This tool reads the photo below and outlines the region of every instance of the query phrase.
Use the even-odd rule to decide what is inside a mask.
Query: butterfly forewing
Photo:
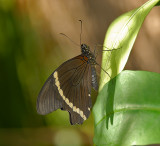
[[[46,114],[56,110],[56,109],[60,108],[60,109],[68,111],[70,114],[70,123],[73,124],[82,124],[84,120],[85,120],[89,117],[91,105],[91,100],[90,96],[91,92],[91,65],[87,63],[87,60],[85,60],[83,55],[80,55],[76,57],[67,61],[60,66],[56,71],[54,71],[45,83],[40,92],[38,97],[37,104],[37,109],[38,113],[42,114]]]

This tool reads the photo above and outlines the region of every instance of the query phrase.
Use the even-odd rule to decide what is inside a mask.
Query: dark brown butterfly
[[[69,60],[65,62],[52,73],[47,80],[43,86],[38,96],[37,103],[37,112],[42,115],[44,115],[52,112],[58,109],[65,110],[69,112],[70,116],[70,122],[72,125],[77,124],[81,124],[89,117],[92,104],[91,99],[91,87],[92,87],[96,90],[98,90],[98,85],[96,71],[95,67],[96,63],[95,55],[91,52],[89,47],[85,44],[81,44],[81,55],[80,55]]]

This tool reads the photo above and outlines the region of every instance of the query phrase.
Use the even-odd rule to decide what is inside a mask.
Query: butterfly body
[[[91,87],[93,87],[96,91],[98,88],[97,77],[95,68],[96,62],[94,54],[91,52],[89,46],[82,44],[81,46],[81,50],[82,54],[71,59],[65,62],[58,68],[52,73],[43,86],[38,96],[37,103],[37,112],[40,114],[44,115],[52,112],[58,109],[65,110],[69,112],[70,114],[70,123],[73,124],[82,124],[84,120],[85,120],[89,117],[90,113],[90,109],[92,105],[91,98]]]

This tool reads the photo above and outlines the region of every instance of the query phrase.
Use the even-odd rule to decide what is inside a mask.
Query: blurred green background
[[[131,0],[127,1],[123,0],[116,2],[112,0],[104,0],[100,1],[92,0],[85,1],[63,0],[44,0],[0,0],[0,145],[12,145],[16,146],[23,145],[45,146],[56,145],[93,145],[92,141],[94,134],[94,122],[92,114],[86,122],[82,125],[71,126],[69,122],[69,116],[67,112],[58,110],[55,112],[45,116],[38,115],[36,111],[36,104],[37,96],[43,84],[49,75],[63,62],[79,54],[80,54],[80,49],[58,33],[64,33],[74,40],[77,44],[79,41],[80,25],[78,21],[79,19],[83,19],[83,30],[82,41],[94,48],[95,44],[103,44],[103,40],[108,26],[116,17],[123,13],[139,6],[145,2],[144,0],[140,2],[137,0],[133,1]],[[159,28],[160,24],[160,19],[159,17],[160,11],[156,7],[148,16],[141,30],[131,55],[125,69],[131,69],[146,70],[160,72],[160,68],[159,63],[160,59],[159,50],[160,45],[159,38],[160,32]],[[97,93],[94,90],[92,94],[93,103],[95,102]],[[101,54],[100,53],[96,62],[101,63]],[[97,68],[98,75],[101,69]]]

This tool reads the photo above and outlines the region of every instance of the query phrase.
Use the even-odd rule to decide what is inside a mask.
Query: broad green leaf
[[[137,72],[127,71],[123,72],[115,78],[108,83],[107,82],[111,79],[106,73],[102,71],[101,74],[101,79],[98,98],[93,108],[93,111],[95,119],[95,133],[94,142],[96,145],[119,146],[125,146],[132,145],[156,143],[160,143],[160,128],[159,124],[160,116],[160,92],[158,88],[160,87],[160,75],[155,73],[143,72]],[[107,71],[113,79],[114,77],[122,71],[126,63],[130,53],[132,47],[141,26],[145,18],[150,11],[154,6],[160,2],[159,0],[150,0],[140,7],[122,15],[113,22],[110,26],[106,34],[104,44],[105,48],[113,51],[105,51],[103,54],[102,65],[103,69]]]
[[[101,91],[94,107],[95,127],[95,133],[94,142],[96,145],[117,146],[142,145],[160,143],[160,74],[156,73],[149,72],[143,71],[123,71],[117,76],[106,84]]]
[[[105,47],[104,50],[111,50],[113,51],[106,51],[103,53],[102,62],[102,68],[110,74],[111,78],[115,77],[116,75],[122,71],[128,59],[131,50],[136,38],[140,28],[145,18],[153,7],[160,1],[158,0],[150,0],[140,7],[126,13],[117,18],[109,27],[105,37],[104,44]],[[106,83],[110,80],[110,78],[103,70],[101,73],[101,78],[99,92],[105,84]],[[116,50],[112,50],[113,49],[118,49]]]

